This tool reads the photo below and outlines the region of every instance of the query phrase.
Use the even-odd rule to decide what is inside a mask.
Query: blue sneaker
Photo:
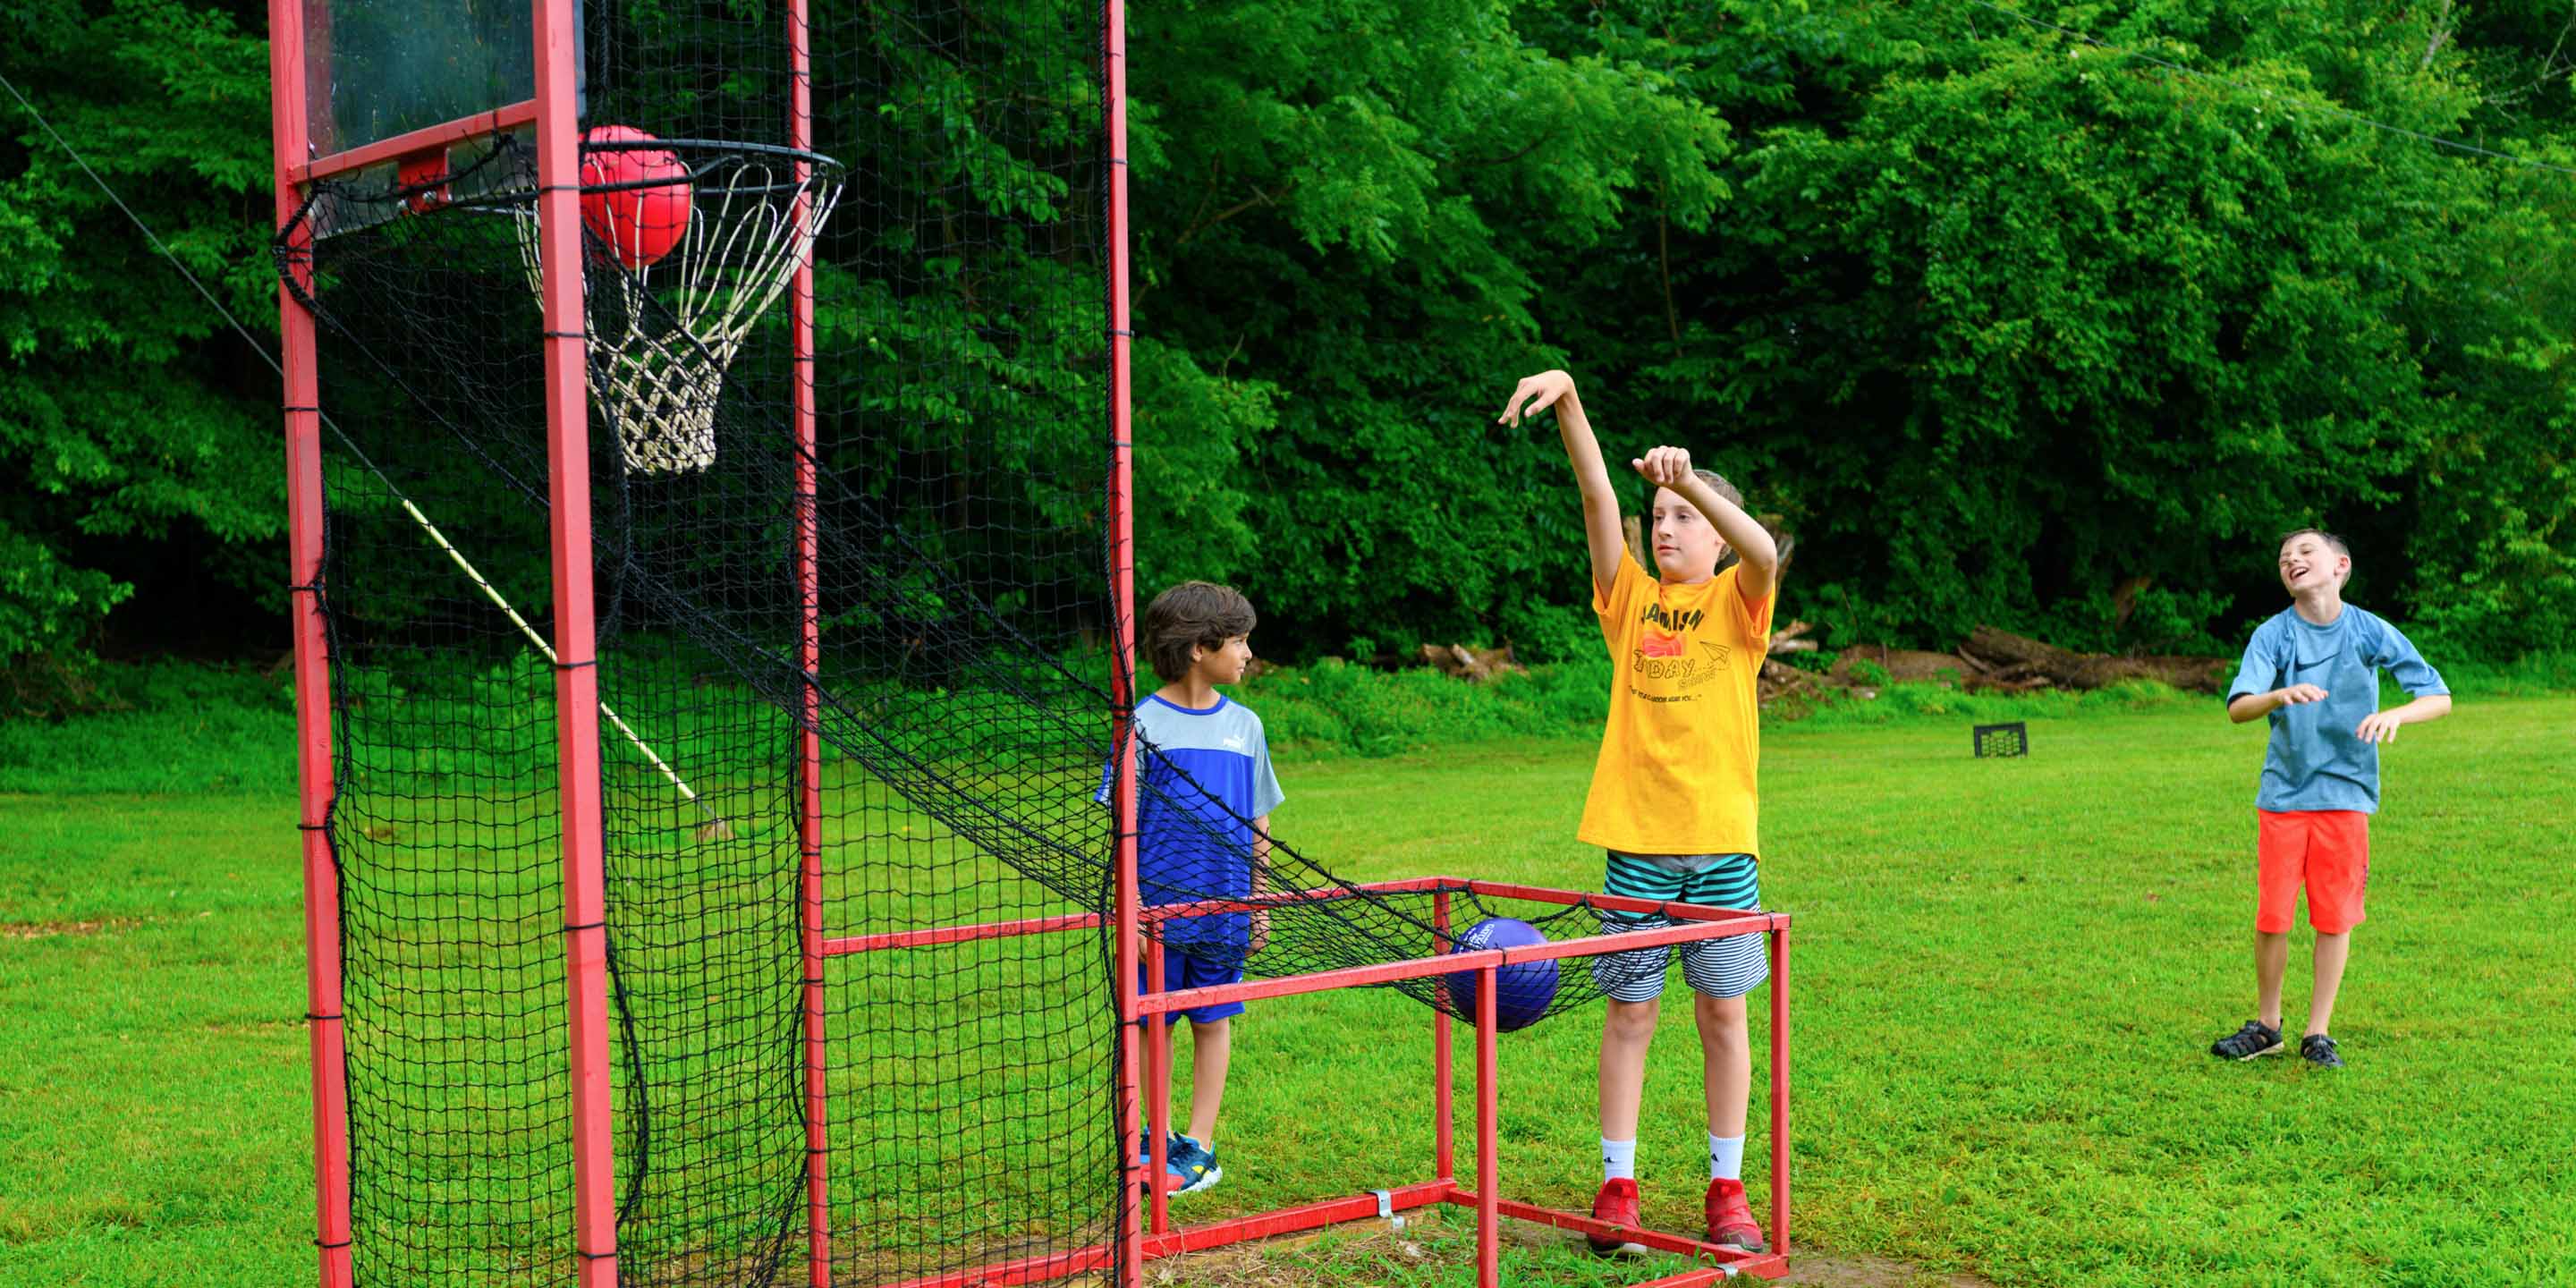
[[[1172,1179],[1171,1194],[1190,1194],[1213,1188],[1222,1178],[1223,1173],[1213,1152],[1203,1147],[1193,1138],[1176,1134],[1167,1148],[1167,1173]]]
[[[1149,1133],[1140,1133],[1135,1160],[1139,1166],[1151,1167],[1151,1138]],[[1178,1157],[1181,1151],[1181,1143],[1185,1138],[1176,1132],[1167,1136],[1166,1147],[1167,1162]]]

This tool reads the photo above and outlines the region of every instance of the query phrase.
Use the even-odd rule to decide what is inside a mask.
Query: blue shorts
[[[1239,983],[1244,978],[1240,965],[1223,966],[1201,960],[1177,949],[1167,948],[1164,954],[1166,991]],[[1173,1015],[1185,1015],[1193,1024],[1209,1024],[1243,1014],[1246,1008],[1243,1002],[1235,1001],[1190,1009]],[[1146,966],[1139,961],[1138,994],[1143,996],[1152,993]]]

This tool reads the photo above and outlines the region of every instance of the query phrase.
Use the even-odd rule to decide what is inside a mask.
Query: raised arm
[[[1597,592],[1606,599],[1626,555],[1617,497],[1601,452],[1578,398],[1572,376],[1561,370],[1550,370],[1520,380],[1497,422],[1516,425],[1524,416],[1554,407],[1560,435],[1580,493],[1593,580]]]
[[[1763,526],[1737,505],[1719,494],[1696,474],[1686,449],[1661,445],[1631,463],[1638,473],[1656,486],[1671,489],[1695,507],[1739,557],[1738,591],[1748,603],[1768,598],[1775,587],[1780,559],[1776,542]]]

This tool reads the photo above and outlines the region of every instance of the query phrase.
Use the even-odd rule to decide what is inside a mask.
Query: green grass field
[[[2359,932],[2336,1026],[2352,1068],[2328,1077],[2283,1060],[2222,1065],[2202,1049],[2251,1013],[2251,793],[2263,735],[2199,706],[2034,721],[2029,759],[1971,761],[1965,722],[1914,717],[1883,728],[1786,725],[1765,736],[1766,898],[1797,916],[1794,980],[1797,1236],[1805,1246],[2015,1284],[2542,1284],[2576,1274],[2576,1116],[2576,954],[2571,949],[2576,700],[2475,701],[2389,750],[2369,923]],[[311,1231],[301,938],[292,799],[268,789],[138,797],[70,792],[0,798],[0,1167],[0,1285],[271,1285],[305,1281]],[[1263,1003],[1241,1023],[1223,1136],[1224,1186],[1178,1203],[1188,1222],[1424,1178],[1430,1158],[1428,1013],[1391,996],[1346,995]],[[1438,873],[1587,887],[1599,860],[1570,839],[1593,754],[1589,741],[1553,740],[1283,765],[1282,835],[1359,879]],[[1502,1177],[1515,1197],[1581,1207],[1597,1177],[1591,1109],[1597,1012],[1580,1012],[1504,1039]],[[1702,1181],[1696,1050],[1684,1006],[1671,1007],[1656,1052],[1640,1158],[1650,1220],[1687,1229]],[[1392,1243],[1378,1235],[1282,1248],[1252,1272],[1210,1259],[1203,1278],[1283,1283],[1465,1283],[1455,1219]],[[1549,1235],[1514,1247],[1513,1283],[1601,1283],[1597,1269]],[[2296,1023],[2306,994],[2303,936],[2295,943],[2288,1010]]]

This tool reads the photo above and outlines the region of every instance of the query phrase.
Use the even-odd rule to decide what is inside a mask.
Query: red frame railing
[[[1124,1113],[1118,1126],[1130,1195],[1145,1192],[1145,1204],[1125,1204],[1126,1242],[1095,1245],[904,1281],[892,1288],[992,1288],[1110,1270],[1128,1288],[1141,1285],[1144,1261],[1443,1203],[1472,1207],[1478,1212],[1478,1283],[1488,1288],[1499,1284],[1500,1222],[1512,1218],[1586,1234],[1612,1234],[1659,1252],[1695,1257],[1707,1264],[1637,1288],[1681,1288],[1745,1274],[1769,1279],[1787,1273],[1789,1252],[1788,913],[1708,908],[1502,882],[1429,877],[1120,910],[1120,1000],[1126,1069],[1143,1073],[1124,1105],[1148,1121],[1152,1142],[1149,1168],[1139,1170],[1126,1143],[1136,1136]],[[1748,933],[1766,934],[1770,961],[1770,1247],[1759,1254],[1667,1232],[1613,1226],[1590,1216],[1502,1198],[1498,1174],[1499,1049],[1496,1012],[1500,969],[1528,962],[1571,959]],[[1339,1198],[1175,1230],[1169,1224],[1164,1152],[1169,1078],[1163,1035],[1168,1015],[1217,1003],[1282,998],[1455,974],[1478,970],[1476,1041],[1476,1188],[1461,1186],[1454,1176],[1451,1018],[1444,1009],[1432,1012],[1435,1133],[1432,1178],[1360,1196]],[[1162,947],[1144,929],[1163,920],[1337,899],[1430,894],[1434,951],[1419,958],[1164,992]],[[1520,947],[1444,952],[1453,895],[1661,914],[1680,924]],[[1098,928],[1107,919],[1096,913],[1068,915],[827,939],[825,957]],[[1148,991],[1137,993],[1133,963],[1143,960]],[[1131,855],[1121,888],[1133,892]]]
[[[1112,753],[1116,763],[1110,800],[1114,846],[1115,992],[1121,1018],[1119,1072],[1114,1118],[1123,1162],[1123,1194],[1133,1196],[1144,1179],[1146,1163],[1138,1161],[1123,1143],[1136,1138],[1142,1118],[1141,1062],[1143,1054],[1137,1008],[1140,895],[1136,879],[1136,818],[1134,712],[1136,689],[1133,609],[1135,604],[1131,375],[1132,335],[1125,72],[1126,43],[1123,0],[1103,0],[1101,66],[1107,170],[1108,420],[1111,458],[1107,510],[1110,596],[1114,622],[1111,676]],[[1118,1274],[1121,1284],[1142,1284],[1144,1254],[1142,1220],[1134,1202],[1121,1203]]]
[[[443,158],[452,145],[533,125],[539,120],[539,100],[532,99],[392,137],[360,147],[323,156],[287,167],[290,183],[301,184],[389,163],[399,163],[427,157]]]
[[[304,891],[315,1157],[317,1277],[323,1288],[348,1288],[353,1281],[351,1199],[339,877],[326,830],[335,792],[328,653],[321,607],[323,486],[315,318],[283,280],[280,287],[282,394],[290,549],[291,618],[298,734],[299,828]],[[291,171],[308,149],[307,60],[300,0],[270,0],[275,214],[280,230],[293,229],[296,286],[312,289],[310,228],[293,222],[302,200]]]
[[[831,1275],[828,1199],[826,999],[823,976],[825,901],[823,890],[819,546],[814,270],[810,251],[794,268],[789,294],[794,439],[796,443],[793,562],[799,597],[799,668],[804,676],[797,757],[802,1030],[805,1068],[804,1096],[807,1135],[808,1277],[810,1288],[829,1288]],[[806,0],[787,0],[786,26],[792,83],[787,145],[801,153],[812,146],[812,89],[810,29]],[[808,221],[810,164],[800,157],[795,166],[797,189],[790,216],[791,226],[803,228]]]
[[[578,26],[573,0],[539,0],[535,7],[536,141],[552,579],[555,613],[557,775],[562,823],[576,1255],[580,1288],[614,1288],[618,1278],[614,1172],[602,799],[589,468],[585,306],[579,205]]]

